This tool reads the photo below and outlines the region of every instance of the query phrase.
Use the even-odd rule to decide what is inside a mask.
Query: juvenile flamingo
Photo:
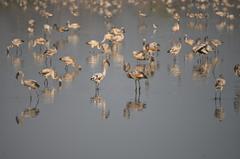
[[[37,90],[40,86],[38,82],[34,80],[30,79],[26,80],[24,78],[24,73],[22,71],[18,71],[16,75],[16,78],[18,81],[19,77],[20,76],[21,76],[21,80],[20,81],[21,85],[22,85],[28,88],[30,95],[30,103],[32,99],[31,90],[35,90],[35,91],[37,95],[38,98],[39,94],[38,94]]]
[[[97,91],[99,88],[99,86],[102,80],[105,78],[108,67],[109,69],[110,63],[107,59],[104,59],[103,62],[103,71],[102,72],[93,74],[90,78],[90,80],[94,81],[95,83]]]

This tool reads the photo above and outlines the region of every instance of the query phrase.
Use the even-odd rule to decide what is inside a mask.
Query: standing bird
[[[58,80],[59,84],[59,88],[62,84],[62,80],[58,75],[56,71],[52,68],[46,68],[42,69],[39,73],[41,75],[45,78],[44,85],[47,85],[48,87],[48,78],[52,78],[54,80]]]
[[[156,42],[151,42],[146,44],[146,40],[144,38],[143,43],[143,51],[149,53],[151,55],[156,52],[160,51],[160,44]]]
[[[224,87],[226,83],[226,81],[221,73],[217,79],[216,78],[215,84],[215,88],[216,90],[215,95],[215,99],[217,99],[217,93],[219,90],[219,95],[218,99],[221,99],[221,92],[222,92]]]
[[[33,42],[33,47],[37,46],[38,44],[40,48],[40,51],[42,51],[42,46],[44,46],[45,47],[48,41],[44,38],[40,37],[38,38],[36,38]]]
[[[187,34],[185,34],[184,38],[184,42],[189,45],[192,46],[194,45],[195,41],[196,40],[192,40],[194,39],[189,38]]]
[[[50,66],[52,66],[52,58],[51,57],[57,54],[57,49],[55,45],[53,48],[50,48],[44,51],[43,55],[46,56],[46,61],[45,62],[47,66],[47,60],[49,56],[50,58]]]
[[[69,29],[78,30],[80,29],[80,24],[78,23],[70,23],[69,19],[67,22],[67,26]]]
[[[87,41],[86,44],[90,46],[92,48],[102,49],[101,48],[100,43],[96,40],[89,40],[91,41]]]
[[[96,85],[96,90],[100,89],[99,88],[99,86],[101,82],[105,77],[106,76],[106,72],[110,65],[110,62],[106,59],[104,59],[103,62],[103,71],[102,72],[93,74],[90,78],[90,80],[94,81]]]
[[[21,85],[22,85],[28,88],[30,95],[30,103],[32,100],[31,90],[35,90],[35,91],[37,95],[38,98],[39,94],[38,95],[37,90],[40,86],[37,81],[29,79],[28,80],[24,80],[24,73],[22,71],[18,71],[16,75],[16,79],[18,80],[20,75],[21,77],[21,81],[20,79]]]
[[[111,33],[107,32],[104,36],[103,40],[100,42],[103,43],[106,41],[110,42],[111,41],[113,40],[114,35]]]
[[[137,91],[137,81],[139,86],[139,92],[141,88],[140,85],[140,80],[143,79],[148,79],[147,75],[142,71],[137,68],[137,67],[133,69],[129,63],[124,63],[123,68],[123,70],[127,73],[127,77],[131,79],[135,80],[135,91]]]
[[[133,51],[133,53],[132,54],[134,59],[139,60],[145,60],[149,59],[148,54],[142,50],[138,51]]]
[[[210,45],[211,44],[216,48],[224,43],[222,42],[224,41],[222,41],[218,39],[213,39],[209,40]]]
[[[113,27],[110,32],[115,35],[120,34],[126,33],[125,32],[125,28],[124,27],[116,28],[118,27]]]
[[[236,76],[240,77],[240,64],[236,64],[234,67],[234,72]]]
[[[180,38],[178,42],[174,42],[172,46],[167,52],[171,55],[175,56],[179,54],[181,50],[182,45],[181,44],[181,40]]]
[[[71,65],[71,66],[80,70],[82,69],[81,65],[77,63],[77,61],[75,57],[67,56],[62,56],[64,57],[60,57],[59,60],[63,62],[65,65],[65,70],[68,71],[68,66]]]
[[[178,32],[180,29],[180,24],[178,20],[175,24],[174,22],[174,25],[172,27],[172,32]]]
[[[60,27],[56,24],[54,24],[53,26],[53,30],[54,29],[59,32],[61,33],[66,32],[70,31],[69,30],[69,27],[67,26],[60,26]]]
[[[178,42],[174,42],[172,46],[167,52],[171,55],[172,55],[174,59],[174,63],[176,63],[176,57],[180,52],[182,47],[181,40],[180,38]]]
[[[18,48],[24,43],[24,40],[18,38],[14,38],[11,42],[12,43],[8,46],[7,47],[7,54],[9,54],[10,50],[9,52],[10,48],[12,48],[16,47],[18,52]],[[21,51],[22,53],[22,50]]]
[[[137,91],[137,83],[138,81],[139,91],[141,89],[140,82],[141,79],[147,79],[148,78],[145,74],[145,73],[141,71],[134,70],[127,73],[127,75],[128,78],[135,80],[135,88]]]
[[[224,42],[218,39],[212,39],[208,41],[209,45],[207,45],[210,49],[211,47],[211,51],[215,51],[214,50],[218,53],[219,53],[218,47],[224,43]]]

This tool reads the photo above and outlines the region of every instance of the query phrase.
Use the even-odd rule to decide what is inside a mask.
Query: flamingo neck
[[[103,70],[102,74],[103,72],[103,76],[106,76],[106,72],[107,70],[104,66]]]

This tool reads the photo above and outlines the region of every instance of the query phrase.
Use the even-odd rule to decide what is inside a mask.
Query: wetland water
[[[134,159],[163,159],[186,159],[190,158],[199,159],[203,158],[210,159],[239,159],[240,110],[240,78],[234,75],[233,68],[235,64],[240,63],[240,37],[239,10],[231,10],[236,15],[234,20],[226,20],[215,15],[211,7],[207,10],[209,17],[205,20],[193,20],[184,16],[186,11],[179,10],[181,16],[179,32],[172,32],[171,28],[174,23],[172,16],[166,10],[166,5],[162,2],[153,3],[152,1],[141,2],[135,5],[126,1],[122,2],[119,9],[113,17],[106,20],[103,16],[88,8],[88,4],[95,1],[80,1],[76,3],[78,7],[79,15],[74,17],[69,11],[70,2],[65,6],[58,4],[49,4],[47,10],[55,14],[47,20],[39,15],[30,4],[25,11],[14,3],[8,6],[0,5],[0,74],[0,102],[0,159],[20,158],[31,159],[53,158],[64,159],[75,159],[79,158],[88,159],[121,159],[125,158]],[[51,47],[53,43],[58,44],[58,54],[52,58],[52,65],[63,78],[62,88],[57,87],[57,83],[50,80],[48,86],[44,86],[44,78],[40,76],[38,72],[45,67],[45,61],[41,55],[39,47],[32,48],[28,42],[38,37],[44,36],[42,29],[44,23],[63,25],[68,21],[77,22],[81,25],[80,31],[70,31],[66,33],[59,33],[54,30],[46,36]],[[92,74],[101,71],[101,62],[106,56],[97,50],[89,47],[86,42],[92,39],[100,41],[111,25],[125,28],[125,37],[118,51],[111,54],[109,58],[110,65],[105,78],[101,83],[99,91],[95,91],[95,84],[89,80]],[[181,51],[175,60],[166,52],[171,46],[171,42],[180,38],[183,40],[185,33],[194,39],[207,37],[211,39],[221,39],[224,43],[218,48],[218,53],[209,53],[208,60],[197,55],[190,59],[186,57],[192,48],[183,42]],[[141,80],[141,90],[135,91],[134,80],[128,78],[123,70],[123,61],[127,61],[133,66],[144,64],[148,65],[151,70],[148,80]],[[149,42],[154,41],[160,43],[160,49],[150,66],[148,62],[138,62],[132,58],[132,51],[142,49],[143,37]],[[39,102],[32,91],[33,98],[30,104],[28,90],[16,80],[15,75],[20,69],[24,72],[26,78],[37,80],[41,86],[39,92]],[[68,55],[75,56],[82,67],[81,72],[71,67],[66,72],[63,64],[58,61],[59,57]],[[216,76],[223,74],[227,82],[222,94],[221,100],[214,100],[215,92],[214,84]],[[10,44],[12,39],[17,37],[23,39],[22,55],[16,54],[16,48],[11,49],[8,57],[6,53],[6,47]],[[17,124],[16,120],[30,105],[38,111],[24,119],[23,123]],[[36,21],[35,32],[30,36],[27,31],[28,20],[32,18]],[[195,70],[203,64],[207,65],[207,70],[205,74],[200,74]],[[143,11],[148,16],[139,16],[139,10]],[[222,23],[226,25],[221,28],[215,25]],[[154,32],[153,23],[159,27]],[[216,115],[218,110],[222,112],[221,116]],[[136,103],[138,108],[130,107]]]

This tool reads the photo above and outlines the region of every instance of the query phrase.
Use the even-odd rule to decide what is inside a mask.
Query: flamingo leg
[[[36,89],[37,101],[35,106],[36,108],[39,103],[39,95]]]
[[[139,88],[138,98],[137,102],[141,102],[140,101],[141,92]]]
[[[42,52],[42,46],[40,44],[39,49],[40,47],[40,52]]]
[[[48,79],[46,77],[44,81],[44,86],[48,87],[46,86],[48,86]]]
[[[46,56],[45,61],[45,65],[47,68],[47,60],[48,58]]]
[[[68,72],[68,65],[65,65],[65,71]]]
[[[20,46],[20,56],[22,55],[23,49],[22,51],[22,46]]]
[[[96,83],[96,90],[99,91],[99,83]]]
[[[139,79],[138,81],[139,93],[141,89],[140,81]]]
[[[95,96],[99,96],[99,89],[96,88],[95,92]]]
[[[215,91],[215,101],[217,98],[217,91]]]
[[[29,90],[30,99],[29,102],[30,107],[32,102],[32,97],[31,90]]]
[[[52,58],[50,56],[50,67],[52,67]]]
[[[16,56],[18,56],[18,47],[16,47]]]
[[[137,91],[137,80],[135,80],[135,94]]]
[[[173,63],[176,64],[176,56],[174,56],[173,59]]]

